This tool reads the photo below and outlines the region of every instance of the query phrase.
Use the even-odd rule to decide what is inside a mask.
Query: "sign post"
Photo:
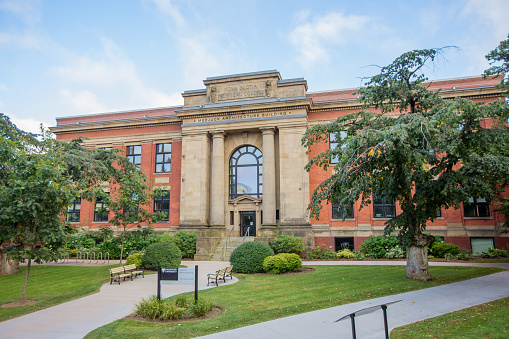
[[[159,301],[161,298],[161,284],[191,285],[195,285],[195,304],[198,299],[198,264],[193,268],[164,268],[159,265],[158,268],[158,276],[157,297]]]

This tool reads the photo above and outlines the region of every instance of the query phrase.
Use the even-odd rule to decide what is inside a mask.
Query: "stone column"
[[[224,179],[225,175],[224,162],[224,138],[225,136],[224,131],[211,131],[212,139],[212,155],[211,178],[211,213],[210,211],[211,219],[211,226],[225,226],[225,204]]]
[[[261,128],[263,139],[262,154],[263,152],[263,173],[262,171],[263,179],[262,185],[263,193],[262,203],[263,217],[263,225],[270,226],[276,225],[276,184],[275,153],[275,145],[274,140],[275,128],[272,127],[268,128]]]

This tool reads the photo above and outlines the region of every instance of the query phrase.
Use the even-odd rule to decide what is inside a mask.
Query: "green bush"
[[[233,251],[230,257],[230,262],[233,267],[233,272],[244,273],[256,273],[263,272],[263,262],[266,257],[274,255],[274,251],[269,247],[269,245],[263,242],[251,241],[242,244]]]
[[[366,257],[376,259],[385,257],[387,252],[391,249],[399,245],[398,241],[396,236],[392,235],[388,236],[382,235],[377,236],[371,236],[361,244],[361,250]]]
[[[500,249],[488,248],[488,254],[489,252],[492,256],[499,257],[506,257],[508,256],[508,252],[505,250]]]
[[[293,253],[282,253],[264,258],[263,267],[266,272],[270,274],[281,274],[291,272],[293,272],[302,266],[302,261],[297,254]]]
[[[473,258],[472,251],[465,251],[461,250],[459,254],[456,257],[456,258],[461,260],[465,260]]]
[[[430,253],[432,255],[436,258],[444,258],[448,259],[444,256],[447,254],[454,256],[458,255],[460,251],[460,248],[454,244],[442,242],[443,243],[434,243],[432,246]]]
[[[291,235],[280,235],[269,242],[270,247],[273,249],[275,254],[282,253],[294,253],[300,255],[305,248],[302,239]]]
[[[337,258],[342,258],[351,259],[355,258],[355,254],[350,250],[348,248],[344,248],[343,250],[337,252]]]
[[[310,248],[312,249],[307,253],[308,258],[311,259],[335,259],[337,258],[337,254],[332,249],[320,246],[317,246],[317,247]]]
[[[447,260],[451,260],[456,259],[456,256],[454,254],[447,252],[446,252],[443,257],[443,258]]]
[[[363,253],[362,252],[354,251],[353,253],[355,254],[355,258],[353,259],[358,260],[364,260],[365,257]]]
[[[175,244],[168,242],[159,242],[151,245],[147,247],[144,253],[142,261],[142,267],[150,269],[157,269],[158,265],[160,265],[163,267],[179,267],[181,263],[181,253],[179,249]]]
[[[385,257],[389,259],[398,259],[405,258],[406,256],[405,250],[400,246],[396,246],[392,248],[386,253]]]
[[[138,268],[142,267],[142,263],[143,253],[136,253],[129,255],[126,261],[126,265],[128,265],[135,264]]]
[[[212,310],[213,306],[212,302],[209,301],[205,299],[199,298],[198,299],[197,303],[193,303],[187,306],[190,313],[196,317],[200,317],[206,314],[211,310]]]
[[[190,232],[184,231],[180,231],[175,234],[175,238],[180,239],[181,247],[179,247],[182,253],[182,257],[185,258],[193,258],[196,253],[196,242],[198,237],[197,234]]]

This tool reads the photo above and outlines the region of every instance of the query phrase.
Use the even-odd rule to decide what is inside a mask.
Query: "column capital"
[[[213,131],[209,131],[210,135],[214,138],[223,138],[223,140],[225,136],[225,132],[222,130],[211,130]]]
[[[275,126],[269,126],[265,127],[261,127],[259,128],[262,132],[262,134],[274,134],[275,132]]]

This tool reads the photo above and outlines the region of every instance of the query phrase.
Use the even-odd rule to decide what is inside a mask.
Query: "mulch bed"
[[[218,315],[222,312],[222,309],[218,307],[215,307],[205,315],[200,317],[192,317],[175,320],[162,320],[156,319],[156,320],[139,316],[135,314],[134,313],[123,318],[126,319],[136,320],[140,321],[156,323],[182,323],[187,322],[204,320],[212,318]]]
[[[21,301],[17,301],[11,302],[4,304],[0,305],[0,308],[7,308],[14,307],[25,306],[33,304],[38,300],[34,299],[29,299],[31,300],[26,300],[22,302]]]

